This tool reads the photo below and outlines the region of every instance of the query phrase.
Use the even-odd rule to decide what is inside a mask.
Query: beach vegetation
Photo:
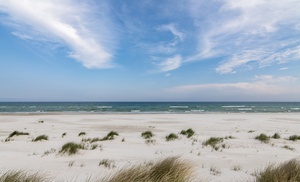
[[[42,120],[38,121],[38,123],[45,123],[43,122],[45,121]]]
[[[212,137],[207,140],[203,142],[203,145],[207,146],[209,145],[214,149],[217,151],[220,147],[219,145],[223,142],[223,138],[219,137]]]
[[[80,150],[78,149],[82,149],[84,147],[80,144],[78,144],[73,142],[69,142],[65,144],[64,144],[59,152],[60,153],[65,154],[65,153],[69,155],[73,155],[77,153]]]
[[[56,151],[56,149],[52,148],[49,150],[45,151],[43,155],[41,156],[45,156],[48,155],[52,153],[55,153]]]
[[[256,131],[254,130],[249,130],[248,133],[252,133]]]
[[[298,135],[293,135],[289,137],[289,140],[295,141],[300,140],[300,136]]]
[[[150,144],[155,145],[156,141],[157,140],[151,139],[146,139],[145,142],[147,145],[152,145]]]
[[[63,139],[66,135],[66,133],[63,133],[62,136]]]
[[[259,172],[257,172],[256,177],[256,182],[296,182],[300,181],[300,163],[298,160],[294,159],[291,160],[277,165],[272,164],[268,166],[263,170]]]
[[[268,143],[270,139],[270,137],[263,133],[261,133],[261,134],[255,137],[255,139],[261,141],[263,143]]]
[[[99,166],[103,166],[110,169],[117,167],[115,165],[115,162],[112,160],[106,159],[104,159],[99,162]]]
[[[86,135],[86,132],[81,132],[77,135],[80,136]]]
[[[114,131],[110,131],[103,139],[102,137],[102,141],[109,140],[114,140],[114,136],[119,136],[119,134],[118,133]]]
[[[192,182],[192,174],[193,170],[191,164],[188,162],[180,160],[178,157],[170,157],[152,164],[153,165],[138,165],[131,167],[122,169],[117,172],[104,181],[115,182],[142,182],[140,181],[147,182],[168,182],[172,181],[177,182]]]
[[[16,170],[12,170],[10,171],[6,171],[8,172],[1,173],[0,178],[0,182],[50,182],[50,180],[45,177],[45,175],[40,174],[36,172],[37,173],[26,172],[28,171]]]
[[[234,165],[234,167],[233,165],[231,169],[234,171],[241,171],[241,169],[242,169],[240,165]]]
[[[221,174],[221,170],[214,166],[211,166],[210,168],[210,172],[211,174],[216,176]]]
[[[175,134],[175,133],[171,133],[165,137],[166,139],[166,141],[172,141],[178,139],[178,135]]]
[[[94,144],[91,146],[91,150],[95,150],[98,146],[98,144]]]
[[[48,140],[48,136],[46,135],[40,135],[38,136],[34,139],[32,140],[35,142],[43,140]]]
[[[234,139],[236,138],[230,135],[228,136],[226,136],[225,139]]]
[[[145,139],[149,139],[153,137],[155,135],[150,131],[146,131],[142,133],[141,136]]]
[[[188,139],[189,138],[192,137],[195,133],[196,132],[192,129],[190,128],[186,130],[183,130],[179,133],[182,135],[186,135]]]
[[[8,137],[9,138],[11,138],[15,136],[24,135],[29,135],[29,133],[28,132],[24,132],[14,131],[11,133],[10,134]]]
[[[286,149],[293,151],[295,150],[295,149],[287,145],[284,145],[283,148]]]
[[[274,139],[280,139],[282,137],[277,133],[276,133],[271,137]]]

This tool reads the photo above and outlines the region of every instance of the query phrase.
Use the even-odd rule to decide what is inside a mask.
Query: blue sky
[[[0,0],[0,101],[300,101],[300,0],[216,0],[212,1],[198,0],[167,0],[163,1],[153,0],[88,0],[84,1],[76,0]]]

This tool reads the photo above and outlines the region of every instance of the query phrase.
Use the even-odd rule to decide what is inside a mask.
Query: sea
[[[0,114],[11,113],[55,113],[59,112],[66,113],[64,112],[81,113],[296,113],[300,112],[300,102],[0,102]]]

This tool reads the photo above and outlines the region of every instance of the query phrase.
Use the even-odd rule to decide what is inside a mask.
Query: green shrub
[[[145,139],[149,139],[153,137],[154,136],[152,132],[151,131],[147,131],[145,132],[144,132],[140,135]]]
[[[256,177],[256,182],[299,182],[300,180],[300,162],[295,159],[290,160],[290,161],[282,163],[278,165],[270,165],[262,171],[257,174]]]
[[[255,137],[255,139],[256,139],[264,143],[268,143],[270,139],[270,137],[263,133],[261,134],[260,135]]]
[[[63,133],[62,135],[62,139],[65,135],[66,137],[66,133]]]
[[[86,135],[86,132],[81,132],[77,135],[79,136]]]
[[[23,132],[15,131],[11,133],[8,137],[8,138],[12,138],[14,136],[25,135],[29,135],[29,133],[27,132]]]
[[[276,133],[271,137],[275,139],[280,139],[281,138],[279,134],[277,133]]]
[[[174,134],[176,133],[172,133],[170,134],[165,137],[166,139],[166,141],[172,141],[173,140],[178,139],[178,135]]]
[[[208,145],[212,146],[214,149],[218,143],[219,144],[223,142],[223,138],[217,137],[212,137],[210,138],[204,142],[203,141],[203,145],[207,146]]]
[[[296,135],[293,135],[289,137],[289,140],[296,141],[296,140],[300,140],[300,136]]]
[[[109,132],[103,139],[102,137],[102,141],[109,140],[113,140],[114,138],[114,136],[118,136],[120,134],[116,133],[118,132],[113,131]]]
[[[66,153],[69,155],[73,155],[75,154],[80,150],[78,149],[82,149],[84,147],[80,144],[78,144],[73,142],[69,142],[65,144],[61,147],[63,148],[58,152],[63,154]]]
[[[182,130],[180,133],[180,134],[188,136],[186,137],[188,138],[192,137],[195,133],[193,129],[189,128],[188,130]]]
[[[48,136],[46,135],[41,135],[37,137],[33,140],[35,142],[43,140],[48,140]]]

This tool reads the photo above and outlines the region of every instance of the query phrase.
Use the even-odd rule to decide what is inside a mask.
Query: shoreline
[[[103,177],[127,166],[152,161],[169,157],[177,156],[192,163],[198,177],[212,181],[236,181],[253,178],[252,173],[263,168],[271,163],[278,163],[295,158],[299,158],[300,141],[289,141],[289,137],[300,133],[300,113],[215,113],[187,114],[175,113],[161,114],[127,113],[115,114],[79,113],[74,114],[67,113],[51,113],[0,115],[0,157],[1,161],[0,172],[8,170],[25,169],[32,171],[44,171],[50,176],[59,181],[66,179],[73,181],[82,181],[88,176],[98,176]],[[86,143],[87,149],[80,149],[76,155],[62,155],[58,152],[66,142]],[[82,141],[95,138],[102,138],[111,131],[116,131],[119,135],[115,136],[114,140],[100,141],[93,143]],[[262,143],[254,138],[262,133],[272,137],[276,132],[280,135],[280,139],[270,139],[270,143]],[[221,137],[223,141],[218,145],[219,149],[217,150],[210,146],[205,146],[203,143],[212,137]],[[13,136],[11,141],[4,141],[13,131],[28,132],[29,136]],[[99,166],[99,162],[106,159],[112,161],[116,167],[110,168]],[[150,130],[154,135],[149,142],[141,137],[141,133]],[[189,138],[179,133],[190,128],[195,131],[195,135]],[[39,135],[47,135],[50,139],[43,141],[35,142],[31,141]],[[166,141],[165,137],[171,133],[176,133],[179,138],[173,141]],[[78,136],[80,132],[85,132],[85,136]],[[234,166],[239,166],[238,170],[233,170]],[[95,149],[90,148],[95,144]],[[67,134],[62,136],[63,132]]]

